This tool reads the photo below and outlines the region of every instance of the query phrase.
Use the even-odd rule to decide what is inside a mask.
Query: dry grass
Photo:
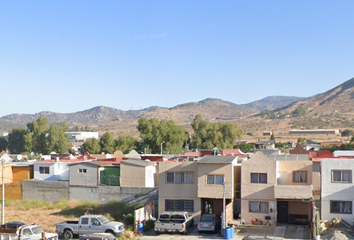
[[[75,220],[78,218],[68,216],[60,215],[61,209],[24,209],[20,209],[16,206],[6,206],[4,211],[5,215],[5,222],[16,221],[20,221],[29,224],[33,223],[37,225],[41,225],[46,232],[55,232],[55,224],[67,220]]]

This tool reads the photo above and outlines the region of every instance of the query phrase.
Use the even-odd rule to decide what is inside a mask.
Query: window
[[[267,182],[267,173],[251,173],[251,183],[259,183],[266,184]]]
[[[167,183],[193,183],[194,181],[194,172],[167,172]]]
[[[337,213],[348,214],[352,214],[352,202],[350,201],[330,201],[330,213]]]
[[[249,211],[252,212],[267,213],[268,211],[268,202],[250,202],[249,205]]]
[[[207,184],[210,185],[223,185],[224,180],[224,176],[222,175],[207,175]]]
[[[295,171],[297,172],[293,172],[293,182],[307,182],[307,172],[305,171]]]
[[[89,222],[89,218],[81,218],[81,224],[88,224]]]
[[[170,200],[166,199],[165,202],[165,210],[168,211],[183,211],[194,212],[194,201],[192,200]]]
[[[350,170],[332,170],[332,182],[336,182],[351,183],[352,175],[352,171]]]
[[[42,174],[49,174],[49,167],[39,167],[39,173]]]
[[[79,173],[86,173],[87,171],[87,169],[79,169]]]

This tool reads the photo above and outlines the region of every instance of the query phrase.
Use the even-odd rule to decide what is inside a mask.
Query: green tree
[[[342,131],[341,134],[342,137],[349,137],[354,135],[354,131],[352,130],[346,129]]]
[[[92,154],[97,154],[101,153],[101,148],[99,140],[98,140],[95,138],[90,138],[86,140],[82,146],[82,150],[85,151],[86,151]]]
[[[138,120],[138,124],[137,128],[140,133],[140,138],[142,139],[143,143],[143,148],[147,148],[147,152],[158,153],[160,150],[160,146],[163,141],[160,135],[159,130],[159,120],[155,118],[148,119],[148,118],[143,117]]]
[[[243,135],[243,131],[239,128],[236,122],[219,122],[212,124],[207,121],[202,119],[201,115],[196,115],[194,119],[191,124],[195,134],[192,135],[192,146],[196,148],[206,148],[210,149],[216,147],[221,149],[224,148],[232,148],[236,143]]]
[[[248,143],[246,144],[238,144],[233,147],[236,149],[240,149],[242,152],[247,153],[252,152],[255,146],[255,144],[253,143]]]
[[[27,123],[27,128],[30,133],[31,133],[31,136],[28,135],[26,138],[26,151],[33,151],[33,152],[46,154],[49,150],[47,144],[46,139],[48,127],[47,125],[49,121],[48,120],[48,119],[42,116],[40,116],[37,120],[30,122]]]
[[[109,153],[113,154],[115,151],[115,141],[114,136],[112,132],[106,132],[100,139],[99,144],[100,142],[101,150],[102,152]]]
[[[300,116],[305,116],[307,113],[307,111],[305,107],[303,106],[299,106],[293,111],[293,115],[295,116],[302,117]]]
[[[138,139],[132,136],[128,135],[121,135],[116,139],[115,144],[116,148],[121,151],[125,154],[126,154],[133,150],[137,148],[138,142],[139,142]]]
[[[191,124],[191,126],[193,130],[194,134],[193,132],[191,143],[192,143],[192,147],[197,148],[207,148],[207,141],[209,137],[208,136],[208,132],[212,131],[210,124],[207,120],[204,120],[200,114],[199,114],[195,116]]]
[[[59,124],[51,125],[48,131],[47,142],[47,154],[48,154],[52,151],[54,151],[58,153],[63,153],[69,151],[71,145],[70,141],[69,136],[66,132],[68,128],[65,123],[63,124]]]
[[[176,125],[174,121],[172,120],[164,120],[166,119],[160,121],[159,128],[159,135],[164,142],[165,142],[162,146],[164,151],[166,150],[170,153],[181,153],[185,144],[189,139],[185,129],[183,127]]]
[[[7,137],[0,137],[0,152],[2,151],[6,151],[8,147],[8,142]]]
[[[11,154],[12,153],[22,153],[26,151],[25,148],[25,143],[24,136],[29,132],[25,129],[23,128],[13,128],[10,132],[8,136],[8,148]]]
[[[168,151],[170,153],[181,153],[183,149],[184,144],[188,141],[188,135],[184,128],[176,125],[174,121],[170,120],[159,120],[155,118],[148,119],[143,117],[138,120],[138,129],[140,133],[140,137],[143,142],[143,148],[147,148],[148,151],[154,153],[160,153],[162,147],[164,151]]]

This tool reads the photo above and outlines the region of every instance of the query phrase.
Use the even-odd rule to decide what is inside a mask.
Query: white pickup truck
[[[67,221],[61,222],[56,224],[56,232],[61,235],[66,239],[73,239],[74,236],[79,236],[87,234],[98,233],[109,233],[115,236],[118,236],[124,234],[125,230],[124,224],[120,222],[112,221],[109,220],[105,217],[101,215],[85,215],[80,217],[78,221]]]
[[[154,229],[157,234],[162,233],[171,233],[175,232],[180,233],[187,234],[188,230],[188,228],[192,227],[194,225],[194,221],[193,217],[190,213],[181,211],[182,212],[165,212],[161,213],[159,217],[155,222],[155,224]]]
[[[20,225],[22,226],[8,225],[5,224],[0,226],[0,239],[13,240],[41,240],[45,239],[50,240],[58,240],[58,234],[52,233],[46,233],[41,226],[35,225]]]

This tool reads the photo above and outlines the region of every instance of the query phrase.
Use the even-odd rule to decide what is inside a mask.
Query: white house
[[[336,217],[339,217],[351,225],[353,224],[354,214],[353,215],[354,187],[353,180],[354,158],[343,158],[339,159],[331,158],[324,158],[321,162],[321,174],[322,178],[321,197],[322,197],[321,204],[321,219],[326,220],[330,220]]]
[[[77,158],[73,159],[63,159],[55,158],[57,159],[38,161],[34,162],[34,179],[40,180],[53,181],[69,181],[69,165],[75,163],[93,160],[93,159],[88,153],[84,153],[83,155]]]

